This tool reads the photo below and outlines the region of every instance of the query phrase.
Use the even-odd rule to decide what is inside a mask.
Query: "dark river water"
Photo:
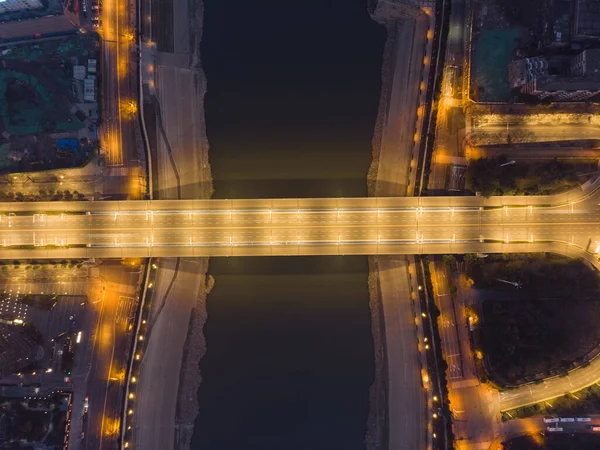
[[[208,80],[206,103],[207,130],[216,198],[315,197],[366,196],[366,175],[371,157],[371,141],[379,99],[382,53],[386,31],[369,18],[364,0],[206,0],[202,57]],[[364,449],[369,388],[373,375],[373,351],[368,304],[366,257],[338,257],[282,258],[212,258],[209,270],[217,282],[208,299],[208,319],[205,329],[207,353],[201,362],[203,381],[199,390],[200,411],[194,430],[192,449],[339,450]]]

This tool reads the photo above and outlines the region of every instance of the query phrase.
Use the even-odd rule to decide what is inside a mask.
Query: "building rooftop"
[[[574,38],[596,37],[600,37],[600,0],[575,0],[575,11],[573,24]]]
[[[596,80],[578,77],[554,77],[551,76],[547,77],[542,77],[536,78],[536,86],[537,90],[552,91],[596,91],[600,90],[600,79]]]
[[[19,21],[12,21],[0,23],[0,40],[5,39],[9,39],[31,37],[39,35],[44,35],[52,33],[58,33],[78,29],[79,20],[75,14],[66,11],[65,14],[62,14]]]
[[[600,49],[586,49],[585,52],[586,67],[585,68],[585,78],[590,79],[596,80],[600,80]]]
[[[508,68],[509,82],[511,87],[516,87],[521,86],[531,79],[540,76],[547,75],[549,64],[545,57],[539,56],[540,57],[527,58],[516,60],[509,63]]]
[[[78,11],[77,2],[69,2],[65,8],[61,0],[47,0],[44,7],[40,9],[33,9],[7,12],[0,15],[0,40],[9,40],[13,41],[23,38],[30,38],[63,33],[78,29],[80,24]]]

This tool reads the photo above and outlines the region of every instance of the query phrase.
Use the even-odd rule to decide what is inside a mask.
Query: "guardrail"
[[[407,208],[474,208],[522,207],[554,208],[580,202],[595,194],[600,187],[600,177],[596,176],[581,186],[564,193],[545,196],[494,196],[486,198],[481,196],[439,197],[386,197],[340,198],[259,199],[205,200],[140,200],[90,201],[0,202],[0,213],[20,215],[46,214],[115,213],[154,212],[158,213],[162,211],[172,212],[233,211],[257,211],[261,210],[265,212],[280,210],[298,211],[377,210]]]

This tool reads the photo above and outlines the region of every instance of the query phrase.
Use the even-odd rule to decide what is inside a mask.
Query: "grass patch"
[[[518,292],[520,296],[526,296],[530,299],[551,298],[572,299],[599,298],[600,282],[595,272],[580,261],[551,253],[526,253],[518,254],[489,255],[485,258],[480,258],[473,254],[468,254],[463,257],[465,264],[465,272],[474,282],[475,288],[506,292],[510,296],[515,296],[515,288],[497,280],[499,279],[521,283],[521,288]]]
[[[595,350],[600,340],[600,289],[599,280],[595,272],[580,261],[553,254],[507,254],[479,258],[475,255],[467,255],[463,257],[466,275],[474,281],[475,294],[479,301],[481,325],[474,331],[475,345],[482,352],[488,377],[498,385],[511,386],[562,374],[587,362],[589,353]],[[506,282],[516,283],[522,287],[518,288]]]
[[[595,349],[600,340],[600,300],[572,300],[566,305],[564,300],[519,300],[517,301],[483,301],[482,308],[484,321],[478,339],[478,345],[487,357],[489,376],[500,384],[507,385],[520,384],[538,377],[543,378],[553,375],[564,374],[574,367],[574,362],[581,364],[585,355]]]
[[[76,130],[83,128],[84,124],[70,114],[66,107],[56,107],[62,104],[42,85],[37,77],[33,75],[12,70],[2,70],[0,74],[0,95],[3,99],[0,103],[0,111],[4,126],[9,133],[17,135],[35,134],[44,131],[61,131]]]

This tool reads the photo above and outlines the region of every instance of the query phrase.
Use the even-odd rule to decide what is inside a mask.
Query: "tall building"
[[[41,1],[37,0],[0,0],[0,14],[8,12],[41,8],[43,7]]]
[[[600,93],[600,49],[587,49],[571,59],[568,73],[561,75],[548,75],[547,71],[541,70],[536,72],[529,71],[527,74],[527,81],[521,88],[522,93],[533,95],[542,100],[557,101],[582,101]],[[543,64],[539,66],[543,69]]]
[[[530,80],[541,76],[548,75],[548,62],[545,57],[541,56],[537,57],[520,59],[510,62],[508,68],[509,83],[512,89],[513,88],[522,86]]]

